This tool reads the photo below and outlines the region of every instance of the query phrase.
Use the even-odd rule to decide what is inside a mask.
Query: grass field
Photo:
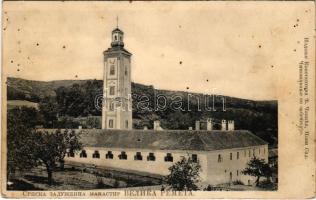
[[[65,170],[56,170],[53,174],[54,181],[52,185],[48,185],[46,169],[41,167],[36,168],[29,171],[21,173],[12,180],[13,184],[7,190],[81,190],[98,189],[121,188],[143,186],[151,186],[160,184],[160,180],[155,178],[146,177],[142,177],[138,175],[132,174],[127,174],[122,172],[109,170],[103,170],[99,171],[88,169],[77,168],[72,166],[65,166]]]
[[[10,109],[11,109],[15,107],[23,107],[21,106],[32,107],[38,109],[38,103],[36,103],[24,100],[8,100],[7,103],[7,108]]]

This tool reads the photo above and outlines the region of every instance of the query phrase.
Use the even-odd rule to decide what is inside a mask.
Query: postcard
[[[120,199],[200,199],[223,198],[315,198],[315,6],[313,1],[80,1],[4,1],[2,13],[2,77],[1,193],[4,198],[97,198]]]

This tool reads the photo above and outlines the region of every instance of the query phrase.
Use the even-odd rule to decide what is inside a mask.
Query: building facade
[[[260,158],[268,162],[268,147],[267,143],[248,131],[235,130],[229,131],[221,131],[217,130],[209,131],[198,131],[194,130],[190,131],[182,130],[175,131],[167,130],[158,131],[150,130],[117,130],[113,131],[107,130],[86,130],[81,130],[81,138],[84,147],[82,151],[70,154],[66,158],[66,162],[75,163],[85,166],[94,165],[100,167],[118,169],[129,172],[147,173],[151,174],[164,176],[169,174],[168,168],[178,161],[183,157],[191,157],[193,161],[199,162],[201,166],[201,170],[200,175],[202,183],[209,184],[214,184],[230,183],[238,180],[250,185],[254,183],[254,178],[241,173],[249,161],[254,157]]]
[[[132,54],[125,49],[124,48],[124,33],[118,27],[112,31],[112,38],[111,47],[104,52],[104,72],[103,79],[104,77],[103,93],[102,116],[102,129],[132,129],[132,108],[131,95],[131,58]]]

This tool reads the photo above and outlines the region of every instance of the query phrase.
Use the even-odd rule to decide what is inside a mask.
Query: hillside
[[[211,116],[215,121],[215,128],[219,129],[221,119],[234,120],[236,128],[250,130],[260,137],[272,144],[276,144],[277,140],[277,130],[278,126],[277,117],[277,101],[256,101],[231,97],[215,96],[214,103],[216,111],[210,111],[205,108],[212,106],[212,97],[198,93],[189,93],[182,91],[158,90],[152,86],[148,86],[136,83],[132,83],[133,106],[133,124],[134,128],[142,128],[145,126],[152,128],[154,120],[159,119],[163,128],[170,129],[187,129],[194,126],[196,120],[204,121]],[[103,85],[101,80],[69,80],[51,81],[47,82],[27,80],[16,78],[8,78],[8,100],[24,100],[39,103],[44,102],[45,97],[48,97],[57,104],[57,108],[59,116],[66,116],[75,118],[91,116],[100,116],[102,112],[94,107],[94,99],[96,95],[99,95]],[[161,110],[156,108],[158,94],[166,97],[167,109]],[[177,97],[177,101],[181,100],[183,110],[176,110],[172,108],[173,97]],[[139,109],[143,103],[142,96],[148,96],[148,101],[149,109]],[[225,100],[225,111],[222,110],[222,104],[223,97]],[[202,123],[202,129],[206,125]],[[204,99],[208,97],[209,102]],[[188,106],[191,108],[188,112]]]
[[[10,100],[28,100],[34,102],[40,102],[40,100],[47,96],[56,96],[56,94],[55,90],[60,87],[62,86],[67,87],[71,86],[75,83],[81,84],[86,82],[89,80],[69,80],[45,81],[39,81],[29,80],[18,78],[8,77],[7,80],[7,99]]]

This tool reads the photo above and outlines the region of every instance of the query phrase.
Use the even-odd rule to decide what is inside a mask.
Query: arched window
[[[118,156],[120,160],[127,160],[127,156],[125,151],[122,151],[120,155]]]
[[[117,36],[115,34],[114,39],[116,42],[117,40]]]
[[[74,157],[75,156],[74,151],[70,150],[67,154],[68,157]]]
[[[112,65],[110,67],[110,75],[115,75],[115,67],[116,66]]]
[[[92,156],[94,158],[100,158],[100,154],[99,151],[95,150],[95,151]]]
[[[136,152],[136,155],[134,156],[134,160],[142,160],[142,157],[141,152]]]
[[[165,162],[173,162],[173,158],[171,154],[172,153],[167,153],[167,155],[165,157]]]
[[[113,155],[112,151],[108,151],[108,153],[106,155],[106,159],[113,159],[114,156]]]
[[[127,76],[128,75],[127,66],[125,64],[125,75]]]
[[[147,157],[147,161],[155,161],[155,157],[154,153],[149,153],[149,155]]]
[[[222,162],[223,160],[221,154],[218,154],[218,163]]]
[[[114,102],[110,102],[109,106],[109,110],[112,111],[114,111]]]
[[[115,86],[110,86],[109,90],[110,88],[109,94],[111,95],[115,95]]]
[[[109,122],[109,128],[113,128],[114,127],[114,123],[113,119],[110,119]]]
[[[128,126],[128,120],[126,120],[125,123],[125,127],[127,130]]]
[[[82,150],[80,154],[80,158],[87,158],[87,155],[86,150]]]
[[[192,162],[197,163],[198,161],[197,154],[192,154]]]

